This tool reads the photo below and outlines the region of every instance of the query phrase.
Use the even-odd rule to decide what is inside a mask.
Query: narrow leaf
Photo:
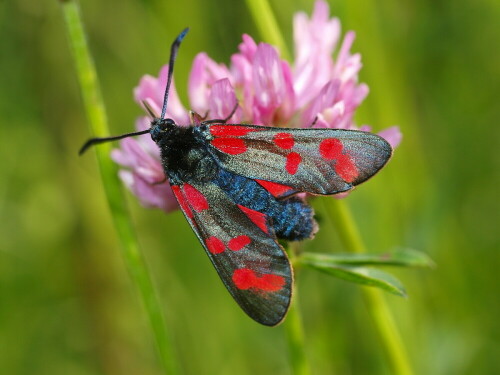
[[[349,253],[338,254],[312,253],[303,253],[300,258],[307,262],[318,262],[339,265],[364,266],[368,265],[383,266],[425,267],[431,268],[435,266],[434,262],[424,253],[413,249],[405,248],[398,248],[391,252],[379,254]]]
[[[303,265],[329,274],[344,280],[367,286],[374,286],[396,295],[406,297],[406,292],[401,282],[391,275],[387,273],[377,269],[344,265],[340,265],[332,262],[324,262],[317,258],[304,258],[303,255],[300,259],[299,263]]]

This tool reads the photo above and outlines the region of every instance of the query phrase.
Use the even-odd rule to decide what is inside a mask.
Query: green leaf
[[[406,297],[406,292],[401,282],[391,275],[387,273],[377,269],[344,265],[333,262],[325,256],[327,254],[311,254],[309,253],[307,257],[302,256],[295,261],[300,264],[315,269],[334,276],[344,280],[367,286],[374,286],[396,295]],[[320,255],[316,257],[310,255]]]
[[[427,267],[431,268],[435,266],[434,262],[424,253],[413,249],[405,248],[397,248],[394,251],[381,254],[348,253],[342,254],[307,253],[303,253],[300,258],[306,262],[310,261],[315,262],[330,263],[338,265],[363,266],[369,265],[382,266],[393,266],[416,267]]]

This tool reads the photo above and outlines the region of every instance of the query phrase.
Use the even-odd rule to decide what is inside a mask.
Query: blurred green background
[[[352,50],[363,55],[361,78],[372,90],[358,112],[357,122],[372,124],[375,131],[398,123],[405,137],[386,170],[347,198],[371,252],[381,252],[399,244],[425,251],[437,262],[436,270],[394,270],[407,287],[409,299],[386,296],[403,336],[416,374],[492,374],[500,372],[499,239],[499,194],[500,4],[490,0],[462,1],[399,1],[331,0],[331,13],[340,18],[344,30],[355,30],[358,35]],[[77,157],[77,150],[89,135],[59,3],[54,0],[0,1],[0,181],[0,374],[160,374],[160,367],[141,303],[124,267],[93,154]],[[180,213],[168,214],[143,208],[128,194],[134,224],[174,335],[177,354],[185,374],[290,374],[283,328],[262,328],[243,314],[227,293]],[[132,89],[144,73],[155,74],[166,61],[171,40],[185,26],[192,27],[178,58],[175,82],[186,105],[187,78],[194,55],[206,50],[213,59],[227,63],[244,32],[261,39],[244,1],[106,1],[86,0],[81,6],[113,133],[130,132],[141,109],[132,102]],[[378,336],[356,286],[307,270],[300,275],[299,286],[308,353],[315,374],[390,374]],[[273,1],[272,6],[291,49],[292,13],[301,10],[311,14],[312,0]],[[311,251],[343,250],[336,236],[326,229],[304,246]]]

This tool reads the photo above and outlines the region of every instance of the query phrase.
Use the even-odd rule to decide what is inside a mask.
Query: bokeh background
[[[416,374],[492,374],[500,372],[499,224],[500,4],[494,1],[399,1],[330,0],[331,12],[342,21],[343,31],[355,30],[358,35],[352,50],[361,53],[364,65],[360,77],[372,90],[358,112],[356,122],[372,124],[376,131],[398,123],[405,137],[387,169],[347,198],[371,252],[381,252],[399,244],[427,252],[438,265],[434,270],[394,270],[407,287],[409,299],[386,296],[406,344]],[[89,135],[59,2],[53,0],[0,1],[0,374],[159,374],[160,368],[143,307],[123,265],[93,153],[78,158],[77,150]],[[230,298],[179,211],[170,215],[142,208],[129,193],[128,200],[143,252],[152,272],[168,322],[174,332],[177,353],[185,374],[290,374],[283,328],[263,328],[247,318]],[[130,132],[141,109],[132,102],[132,89],[144,73],[155,74],[166,61],[171,40],[185,25],[192,27],[178,58],[176,81],[182,98],[187,104],[186,85],[192,59],[201,50],[226,64],[244,32],[261,39],[244,2],[187,0],[108,1],[86,0],[81,6],[113,133]],[[316,374],[390,374],[390,370],[377,335],[356,286],[312,271],[303,271],[299,283],[308,354]],[[304,0],[273,1],[272,6],[291,49],[292,13],[301,10],[311,13],[313,2]],[[315,240],[304,245],[309,251],[343,250],[327,222]]]

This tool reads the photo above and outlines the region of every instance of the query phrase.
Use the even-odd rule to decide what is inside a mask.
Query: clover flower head
[[[214,61],[204,52],[198,54],[194,59],[188,82],[189,108],[207,118],[226,118],[238,103],[238,108],[228,122],[299,128],[308,127],[371,130],[370,126],[357,127],[353,120],[355,112],[369,92],[368,85],[358,82],[358,74],[362,66],[360,53],[351,54],[351,48],[356,34],[349,30],[342,39],[340,20],[330,17],[328,4],[322,0],[317,0],[311,18],[302,12],[295,14],[293,22],[294,38],[294,64],[281,59],[275,47],[265,43],[257,43],[248,35],[244,34],[238,52],[231,56],[229,67]],[[121,147],[112,151],[112,159],[122,166],[119,176],[145,207],[156,207],[168,212],[178,207],[171,190],[165,179],[157,146],[148,136],[135,139],[128,138],[121,141]],[[146,101],[156,113],[160,113],[167,77],[168,65],[160,70],[158,77],[145,75],[134,90],[135,100],[139,103]],[[189,125],[189,113],[182,104],[172,82],[166,116],[181,126]],[[401,140],[401,133],[396,125],[378,133],[395,148]],[[141,116],[136,123],[137,131],[149,128],[149,119]]]

